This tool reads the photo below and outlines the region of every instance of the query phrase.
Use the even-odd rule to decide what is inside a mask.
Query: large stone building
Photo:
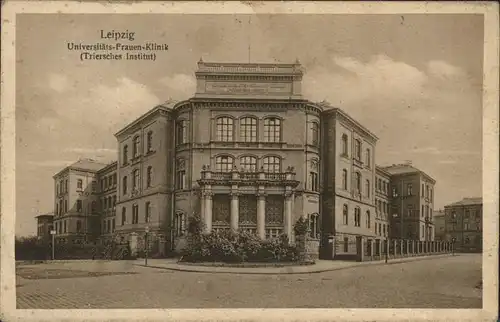
[[[184,248],[188,217],[200,214],[207,232],[231,229],[254,233],[263,239],[285,234],[294,242],[293,224],[302,216],[310,219],[311,236],[319,238],[324,249],[333,244],[336,255],[354,253],[355,236],[381,240],[389,238],[395,224],[391,188],[399,187],[401,174],[396,167],[380,168],[375,163],[377,137],[345,112],[326,103],[315,103],[303,98],[301,91],[302,69],[300,64],[263,64],[207,63],[200,60],[196,74],[197,86],[193,98],[179,102],[168,102],[154,108],[115,134],[119,151],[118,161],[107,166],[83,159],[54,176],[56,187],[56,224],[59,238],[74,237],[99,237],[101,241],[132,241],[140,248],[145,247],[144,238],[147,231],[151,242],[161,253]],[[432,179],[419,170],[418,180],[434,183]],[[94,208],[86,206],[95,202],[99,220],[94,221]],[[332,249],[324,252],[324,257],[332,256]],[[77,226],[77,222],[85,219],[85,224]],[[66,209],[64,201],[72,206]],[[415,201],[415,209],[421,204]]]
[[[482,211],[483,205],[482,198],[465,198],[457,202],[445,206],[445,239],[448,241],[454,241],[454,246],[457,251],[470,252],[482,252]]]
[[[391,186],[391,200],[389,212],[391,223],[391,237],[396,238],[426,241],[430,241],[434,240],[433,208],[434,196],[434,186],[436,181],[427,174],[408,163],[389,166],[383,169],[390,174]]]

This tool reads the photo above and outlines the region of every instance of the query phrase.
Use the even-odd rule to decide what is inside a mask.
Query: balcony
[[[287,185],[295,187],[300,183],[296,179],[296,174],[293,167],[288,167],[285,172],[266,172],[262,169],[259,171],[252,171],[238,170],[235,168],[231,171],[227,172],[215,171],[210,170],[210,166],[203,166],[201,173],[201,179],[197,181],[201,185],[212,184],[230,184],[253,185],[261,184],[264,185]]]

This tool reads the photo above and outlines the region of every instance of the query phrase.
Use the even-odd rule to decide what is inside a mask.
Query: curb
[[[342,270],[351,268],[367,266],[393,265],[415,261],[424,260],[429,260],[438,258],[453,257],[458,255],[446,254],[439,255],[420,257],[409,257],[402,260],[395,261],[394,259],[390,260],[386,263],[382,261],[353,262],[342,267],[322,268],[314,269],[307,271],[294,271],[293,268],[280,268],[280,271],[270,272],[262,272],[257,271],[253,272],[245,271],[234,271],[202,270],[194,268],[188,267],[196,265],[178,265],[175,267],[171,267],[152,265],[145,266],[144,264],[134,263],[134,265],[149,268],[161,269],[193,273],[220,274],[236,274],[259,275],[269,275],[292,274],[306,274],[319,273]],[[198,268],[202,267],[204,268],[210,266],[195,266]],[[242,268],[231,268],[236,270]],[[185,266],[187,268],[181,267],[178,266]]]

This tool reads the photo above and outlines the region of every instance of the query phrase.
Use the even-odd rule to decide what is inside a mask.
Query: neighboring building
[[[390,174],[378,166],[376,168],[376,172],[375,191],[376,195],[375,202],[376,211],[375,226],[375,234],[381,239],[385,239],[389,237],[390,233],[390,213],[389,211],[391,203],[390,192],[390,182],[391,178]]]
[[[97,182],[99,183],[99,187],[92,187],[93,192],[97,192],[96,189],[98,189],[99,195],[99,203],[94,202],[90,205],[93,207],[93,212],[98,212],[101,214],[100,219],[101,219],[100,230],[101,241],[105,244],[112,240],[116,225],[116,218],[117,190],[118,183],[117,172],[117,162],[114,162],[109,165],[101,169],[97,173]]]
[[[42,240],[46,241],[50,241],[51,240],[51,236],[50,232],[53,228],[53,222],[54,214],[52,213],[46,213],[48,214],[43,214],[36,216],[37,222],[37,237]]]
[[[337,108],[330,108],[322,113],[323,141],[323,152],[322,156],[323,166],[323,193],[322,226],[325,238],[329,236],[335,236],[335,254],[350,254],[356,252],[356,236],[362,236],[373,238],[378,235],[374,231],[378,224],[375,208],[375,192],[376,168],[374,159],[377,137],[353,119],[343,111]]]
[[[433,218],[435,229],[434,227],[435,233],[435,239],[438,240],[446,240],[445,223],[445,211],[443,210],[437,210],[439,211],[434,211],[434,220]]]
[[[419,199],[418,186],[425,181],[433,190],[434,180],[417,169],[404,166],[383,168],[376,166],[375,159],[377,137],[345,112],[326,103],[314,103],[305,99],[301,93],[302,68],[300,64],[219,64],[200,61],[196,72],[197,88],[193,98],[179,102],[170,101],[154,108],[116,133],[119,154],[116,162],[106,165],[89,160],[82,160],[56,174],[55,222],[58,239],[81,241],[130,241],[144,250],[146,230],[150,245],[156,245],[161,252],[184,248],[188,217],[198,213],[204,222],[206,231],[236,229],[252,232],[265,239],[283,234],[294,240],[293,225],[302,216],[310,218],[311,235],[320,238],[324,250],[333,236],[336,254],[354,253],[356,236],[382,240],[394,236],[393,207],[400,204],[392,201],[391,187],[399,186],[401,180],[412,180],[417,195],[403,207],[408,211],[410,202],[414,205],[412,216],[417,216],[412,227],[404,236],[432,240],[431,221],[422,219],[428,232],[425,236],[420,234],[418,210],[420,205],[433,206],[429,196]]]
[[[433,208],[435,180],[427,174],[408,163],[389,166],[382,168],[391,175],[391,207],[389,211],[391,218],[391,238],[397,238],[430,241],[434,240]]]
[[[465,198],[462,200],[445,206],[445,238],[449,241],[454,241],[454,246],[457,251],[472,252],[482,252],[482,205],[483,207],[482,198]]]
[[[56,242],[71,243],[96,242],[100,234],[100,220],[101,214],[97,206],[99,199],[97,187],[98,176],[97,171],[107,166],[90,159],[82,159],[67,167],[62,170],[53,177],[55,182],[54,227],[56,231]]]

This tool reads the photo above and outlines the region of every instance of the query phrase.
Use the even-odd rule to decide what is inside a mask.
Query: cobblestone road
[[[377,265],[356,267],[343,270],[320,273],[291,275],[254,275],[195,273],[164,270],[134,266],[128,262],[49,264],[35,265],[40,269],[70,269],[82,271],[131,272],[136,274],[50,279],[26,279],[19,277],[17,283],[17,307],[38,309],[63,308],[230,308],[437,308],[482,308],[481,291],[474,287],[481,279],[481,255],[462,255],[456,256],[388,265]]]

